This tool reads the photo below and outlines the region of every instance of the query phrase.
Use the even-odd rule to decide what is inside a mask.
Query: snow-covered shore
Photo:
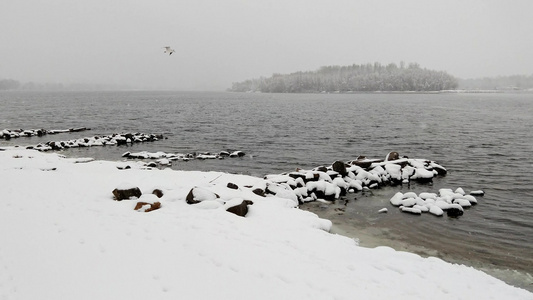
[[[11,149],[0,152],[0,299],[392,299],[533,299],[533,293],[507,285],[502,281],[470,267],[447,263],[437,258],[427,258],[386,247],[363,248],[350,238],[328,233],[332,223],[311,213],[297,209],[295,200],[272,196],[262,197],[253,192],[253,188],[266,185],[262,178],[214,172],[200,172],[148,169],[137,162],[113,162],[66,158],[54,153],[44,153],[32,150]],[[161,208],[147,213],[133,210],[138,200],[114,201],[112,192],[116,187],[137,186],[144,193],[138,201],[161,202]],[[221,196],[209,202],[190,205],[185,200],[193,187],[205,188]],[[236,203],[244,199],[253,201],[245,218],[225,211],[229,203]],[[155,189],[163,191],[161,199],[150,193]],[[234,183],[238,188],[228,188],[228,183]]]

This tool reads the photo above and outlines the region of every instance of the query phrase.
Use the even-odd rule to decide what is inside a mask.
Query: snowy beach
[[[516,288],[471,267],[447,263],[437,258],[427,258],[386,247],[366,248],[358,246],[355,240],[329,232],[332,222],[297,208],[298,202],[281,195],[262,197],[252,190],[266,186],[266,180],[255,177],[215,172],[183,171],[151,169],[138,162],[91,161],[87,159],[65,158],[58,154],[19,149],[0,151],[0,199],[3,208],[0,212],[0,299],[293,299],[385,299],[389,298],[416,299],[533,299],[533,293]],[[115,188],[136,186],[143,192],[139,199],[115,201],[112,192]],[[187,196],[194,187],[220,196],[197,204],[187,204]],[[244,218],[231,213],[226,209],[245,200],[252,201]],[[134,210],[138,201],[150,203],[160,202],[162,208],[148,212]],[[151,192],[156,188],[164,194],[160,199]]]

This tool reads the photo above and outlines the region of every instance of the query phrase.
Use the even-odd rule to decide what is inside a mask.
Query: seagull
[[[169,53],[169,55],[170,55],[175,52],[175,50],[171,48],[169,47],[171,46],[162,47],[165,49],[164,53]]]

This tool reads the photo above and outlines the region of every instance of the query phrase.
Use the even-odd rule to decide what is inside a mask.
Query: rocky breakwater
[[[193,153],[177,153],[155,152],[149,152],[145,151],[137,152],[125,152],[122,157],[130,159],[152,159],[156,161],[149,163],[150,166],[155,167],[159,165],[167,166],[172,164],[172,161],[187,161],[195,159],[198,160],[219,159],[223,159],[227,157],[233,158],[236,157],[242,157],[246,154],[242,151],[236,150],[238,151],[221,151],[217,153],[204,152],[200,153],[195,152]]]
[[[60,130],[33,129],[13,129],[15,130],[5,129],[0,132],[0,139],[9,140],[13,138],[26,137],[39,136],[58,134],[58,133],[79,132],[89,130],[91,128],[82,127],[77,128],[72,128]]]
[[[68,148],[88,147],[113,145],[114,146],[145,142],[151,142],[163,139],[162,135],[139,133],[114,133],[114,134],[102,136],[96,136],[60,141],[49,141],[45,143],[40,143],[36,145],[27,146],[26,148],[40,151],[61,150]]]
[[[346,162],[336,161],[330,166],[321,166],[308,170],[297,169],[296,171],[287,173],[270,175],[264,177],[269,183],[266,188],[268,193],[274,194],[292,192],[300,204],[313,201],[333,201],[343,196],[348,192],[352,192],[375,188],[386,185],[408,184],[412,181],[427,183],[431,182],[435,176],[444,176],[448,172],[445,168],[434,161],[423,159],[412,159],[405,157],[400,157],[397,152],[391,152],[383,159],[371,159],[361,156],[354,160]]]

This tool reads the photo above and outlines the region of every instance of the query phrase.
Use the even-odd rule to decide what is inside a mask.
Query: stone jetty
[[[267,175],[263,178],[270,182],[266,189],[275,194],[277,191],[291,189],[300,203],[318,200],[334,201],[349,192],[361,191],[365,189],[377,188],[386,185],[408,184],[413,181],[423,183],[430,183],[437,176],[445,176],[447,171],[444,167],[434,161],[423,159],[412,159],[405,157],[401,157],[395,152],[391,152],[383,159],[371,159],[361,156],[354,160],[345,162],[336,160],[331,166],[321,166],[308,170],[298,169],[292,172],[279,174]]]
[[[96,136],[60,141],[50,141],[34,145],[26,146],[26,149],[32,149],[40,151],[56,151],[71,148],[102,146],[107,146],[109,145],[114,146],[145,142],[153,142],[164,138],[163,135],[140,133],[115,133],[110,135]]]
[[[39,136],[58,134],[58,133],[79,132],[89,130],[91,128],[81,127],[76,128],[72,128],[59,130],[33,129],[13,129],[15,130],[5,129],[0,131],[0,139],[9,140],[13,138],[26,137]]]

